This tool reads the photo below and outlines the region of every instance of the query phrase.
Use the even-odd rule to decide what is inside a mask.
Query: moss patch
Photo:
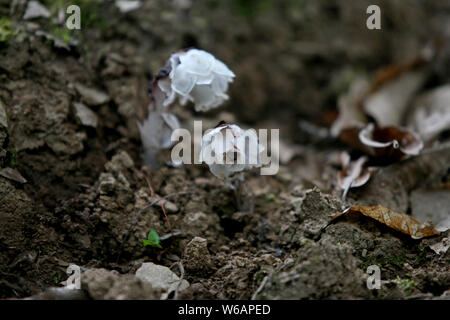
[[[0,18],[0,42],[7,42],[9,38],[15,35],[15,33],[12,28],[10,20],[5,18]]]

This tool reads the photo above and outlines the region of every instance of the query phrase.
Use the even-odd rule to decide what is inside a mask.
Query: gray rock
[[[85,105],[82,103],[74,103],[76,114],[82,124],[86,126],[90,126],[96,128],[98,123],[98,118],[96,114],[90,109]]]
[[[143,2],[134,0],[123,1],[117,0],[115,2],[116,7],[123,13],[125,13],[139,9]]]
[[[51,14],[49,10],[39,2],[37,1],[31,0],[33,1],[29,1],[24,15],[22,19],[27,20],[38,18],[49,18]]]
[[[82,97],[85,102],[89,105],[93,106],[97,106],[106,103],[110,100],[110,97],[105,93],[96,89],[90,88],[78,83],[74,85],[76,89]]]
[[[178,206],[174,203],[166,200],[165,199],[161,199],[154,197],[149,197],[149,202],[155,202],[159,204],[161,202],[168,213],[175,213],[179,211],[179,210]]]
[[[103,269],[90,269],[81,274],[81,287],[87,292],[91,298],[99,300],[109,299],[118,300],[145,299],[159,299],[160,294],[160,290],[153,288],[148,282],[140,280],[135,276],[130,274],[122,275],[115,271]]]
[[[158,288],[166,291],[166,294],[161,297],[163,299],[167,297],[171,292],[175,291],[178,286],[179,292],[189,287],[189,283],[185,280],[181,280],[180,284],[180,278],[173,272],[168,268],[164,266],[153,264],[155,263],[143,263],[141,267],[136,271],[136,277],[145,281],[151,284],[153,288]]]

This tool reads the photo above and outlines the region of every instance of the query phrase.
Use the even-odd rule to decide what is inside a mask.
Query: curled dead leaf
[[[407,121],[408,127],[413,128],[421,137],[426,142],[431,141],[439,136],[443,132],[450,130],[450,84],[446,84],[426,92],[421,95],[415,100],[413,110],[407,115],[409,116]]]
[[[377,71],[370,82],[364,78],[358,78],[351,85],[348,92],[342,95],[338,99],[338,106],[339,114],[331,128],[332,137],[347,138],[348,132],[342,136],[343,131],[361,128],[367,123],[370,117],[380,126],[397,126],[401,125],[405,115],[411,106],[411,100],[422,86],[428,76],[427,66],[436,54],[439,45],[433,42],[428,45],[419,53],[411,59],[399,64],[393,64],[382,68]]]
[[[406,112],[410,109],[410,101],[422,86],[428,77],[427,67],[439,50],[441,45],[436,41],[431,41],[413,58],[402,63],[389,65],[378,70],[375,75],[368,93],[363,102],[363,108],[367,115],[373,118],[379,126],[397,126],[401,125]]]
[[[352,83],[348,93],[340,96],[338,100],[338,106],[339,114],[337,118],[330,129],[332,136],[337,137],[340,135],[343,130],[351,128],[362,128],[367,123],[368,119],[362,108],[362,102],[369,88],[369,83],[364,77]]]
[[[441,45],[436,41],[432,41],[423,48],[418,54],[418,55],[408,60],[403,63],[397,64],[392,64],[381,68],[375,73],[370,92],[376,91],[381,87],[396,79],[400,76],[404,74],[418,69],[428,64],[435,56]]]
[[[379,157],[387,157],[397,159],[399,159],[406,155],[418,155],[423,147],[423,143],[419,136],[407,129],[394,127],[395,126],[381,127],[375,127],[374,124],[370,124],[360,131],[358,136],[363,145],[367,146],[369,154]]]
[[[415,94],[419,91],[426,78],[426,73],[422,70],[403,73],[393,80],[384,85],[376,91],[369,95],[364,101],[364,112],[373,118],[379,126],[396,126],[401,125],[405,114],[411,105],[410,103]]]
[[[0,169],[0,176],[23,184],[24,183],[28,182],[27,181],[20,173],[17,169],[9,168],[2,168],[4,169]]]
[[[396,212],[389,208],[379,205],[374,206],[353,206],[341,213],[339,213],[332,217],[331,222],[344,215],[349,214],[361,214],[384,224],[390,228],[405,234],[409,235],[414,239],[419,239],[424,237],[428,237],[441,234],[430,224],[426,223],[421,224],[419,221],[404,213]]]
[[[360,157],[357,161],[350,162],[350,158],[346,152],[342,155],[343,161],[342,165],[343,169],[339,172],[337,177],[337,181],[339,188],[343,190],[342,199],[345,200],[347,194],[350,188],[357,187],[364,185],[370,178],[370,172],[368,168],[364,166],[365,162],[368,160],[367,157]]]

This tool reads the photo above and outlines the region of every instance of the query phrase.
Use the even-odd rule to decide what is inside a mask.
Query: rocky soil
[[[435,34],[448,33],[450,7],[441,1],[417,2],[383,1],[383,31],[370,31],[365,28],[366,9],[370,1],[197,1],[144,1],[138,10],[122,14],[111,1],[73,1],[81,6],[85,23],[81,30],[67,31],[55,18],[58,7],[50,1],[42,1],[53,14],[51,18],[23,20],[27,1],[0,1],[0,168],[12,168],[22,176],[0,176],[0,298],[71,299],[344,299],[448,299],[450,295],[450,251],[437,253],[429,247],[448,237],[448,231],[436,237],[415,240],[368,218],[338,220],[330,224],[331,217],[354,203],[381,204],[410,212],[413,191],[429,185],[449,184],[450,157],[445,149],[435,156],[444,162],[426,182],[420,174],[412,185],[399,184],[384,188],[374,179],[359,191],[350,191],[348,201],[342,202],[335,180],[338,169],[329,162],[331,157],[346,146],[334,140],[322,139],[298,127],[299,120],[311,121],[318,127],[329,127],[336,115],[336,101],[356,73],[372,73],[381,66],[413,57]],[[245,184],[252,212],[237,211],[232,192],[203,165],[168,166],[169,153],[161,154],[160,169],[151,171],[140,159],[141,145],[136,120],[146,116],[149,81],[173,50],[193,46],[208,50],[225,62],[236,74],[228,102],[217,111],[197,115],[190,106],[177,110],[187,127],[196,118],[213,127],[222,118],[257,128],[281,128],[281,138],[292,153],[274,176],[260,176],[258,171],[250,172]],[[449,83],[450,49],[445,45],[426,86]],[[82,292],[58,288],[67,277],[66,270],[71,263],[81,267]],[[382,285],[380,290],[368,290],[366,283],[370,264],[380,266]],[[159,232],[163,249],[142,246],[150,228]],[[383,168],[381,175],[391,176],[402,170],[402,162]],[[145,275],[156,273],[158,281],[149,284]],[[172,230],[167,223],[158,196],[162,199]]]

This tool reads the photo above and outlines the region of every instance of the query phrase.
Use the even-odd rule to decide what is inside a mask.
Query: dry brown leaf
[[[443,40],[439,38],[435,38],[426,45],[416,56],[411,59],[399,64],[393,64],[383,67],[376,72],[372,84],[370,91],[371,93],[378,90],[381,87],[396,79],[407,72],[413,71],[425,66],[431,62],[442,48],[443,44]]]
[[[441,234],[440,232],[434,229],[432,225],[426,223],[422,224],[417,220],[406,214],[394,211],[389,208],[379,205],[374,206],[353,206],[341,213],[336,214],[331,220],[332,221],[344,215],[352,213],[361,214],[378,221],[393,229],[403,233],[409,235],[414,239],[419,239],[424,237],[428,237]]]
[[[354,127],[352,128],[346,128],[342,130],[341,131],[339,135],[339,140],[340,140],[352,148],[358,150],[362,151],[366,153],[370,154],[370,148],[366,146],[360,141],[359,137],[359,133],[361,130],[361,128]]]
[[[424,51],[416,57],[402,64],[392,64],[385,67],[380,68],[375,74],[374,79],[371,86],[370,92],[377,91],[379,88],[396,79],[401,75],[421,67],[429,62],[429,58],[424,57]]]

